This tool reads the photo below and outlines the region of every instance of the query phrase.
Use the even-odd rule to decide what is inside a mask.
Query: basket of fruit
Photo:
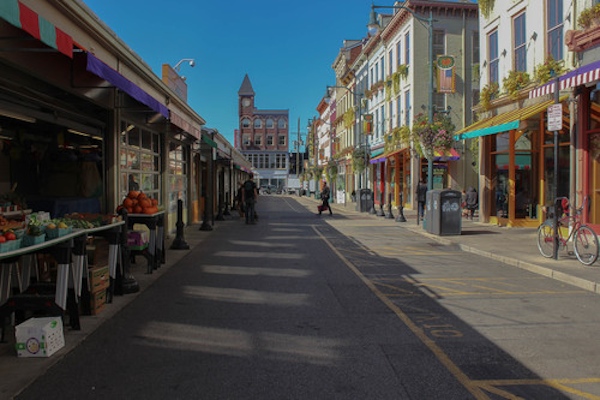
[[[72,233],[73,229],[72,226],[67,225],[67,223],[63,221],[58,221],[52,220],[45,226],[45,232],[48,239],[53,239]]]
[[[17,235],[11,230],[9,230],[0,235],[0,253],[4,253],[16,250],[20,248],[22,239],[17,237]]]
[[[32,214],[29,217],[29,221],[27,227],[25,235],[23,236],[22,245],[25,246],[30,246],[43,243],[46,237],[45,231],[45,227],[41,221],[36,215]]]

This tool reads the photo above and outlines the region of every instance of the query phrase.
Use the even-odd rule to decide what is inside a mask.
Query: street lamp
[[[344,86],[337,86],[327,86],[325,101],[329,102],[330,98],[330,90],[334,88],[338,88],[343,89],[347,91],[353,95],[355,99],[355,103],[358,103],[358,114],[359,118],[357,131],[359,140],[362,136],[363,141],[365,166],[364,171],[364,179],[363,186],[364,184],[364,189],[368,189],[367,180],[367,137],[365,133],[364,135],[361,128],[362,118],[362,97],[365,96],[361,93],[356,93],[350,89]]]
[[[381,6],[372,5],[368,27],[368,31],[372,32],[378,30],[380,26],[377,20],[377,14],[374,10],[383,8],[404,10],[408,12],[417,20],[421,23],[425,23],[428,31],[428,39],[429,79],[428,102],[428,120],[429,124],[433,124],[433,92],[434,88],[433,65],[433,24],[434,20],[433,18],[432,9],[429,10],[429,17],[425,18],[418,15],[411,9],[403,5]],[[426,152],[426,156],[428,160],[428,169],[427,174],[428,186],[428,190],[433,190],[433,150],[428,143],[429,148]]]

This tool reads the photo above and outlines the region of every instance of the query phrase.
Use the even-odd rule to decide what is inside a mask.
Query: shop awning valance
[[[554,103],[554,100],[549,100],[544,102],[517,109],[476,122],[467,127],[456,132],[455,139],[460,140],[490,135],[515,129],[519,127],[520,122],[529,118],[546,110],[550,105]],[[568,96],[563,96],[559,101],[564,101]]]
[[[380,155],[380,156],[373,158],[372,158],[369,160],[370,164],[374,164],[378,163],[385,162],[385,161],[387,157],[386,155]]]
[[[207,144],[211,147],[214,148],[218,148],[218,144],[215,141],[208,137],[204,135],[202,135],[202,141]]]
[[[460,155],[455,149],[451,148],[450,149],[444,150],[434,150],[434,161],[456,161],[460,159]]]
[[[570,71],[559,77],[559,90],[563,90],[600,80],[600,61],[596,61],[583,66],[572,71]],[[529,92],[529,98],[533,98],[548,94],[554,93],[556,84],[557,82],[553,81],[545,84],[534,89]]]
[[[55,49],[71,58],[73,57],[73,42],[72,37],[67,34],[31,9],[17,0],[0,0],[0,17],[12,25],[26,32],[48,46]]]
[[[194,122],[179,114],[172,111],[170,113],[170,119],[171,123],[180,128],[184,131],[188,133],[197,139],[199,139],[201,134],[200,127],[194,126]]]
[[[86,70],[94,74],[110,83],[130,96],[141,103],[147,106],[154,111],[161,114],[166,118],[169,118],[169,112],[166,106],[161,103],[139,87],[115,70],[97,58],[92,53],[87,53],[87,59]]]

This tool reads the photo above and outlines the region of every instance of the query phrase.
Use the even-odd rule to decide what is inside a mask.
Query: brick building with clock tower
[[[239,122],[239,128],[234,131],[234,145],[252,164],[255,175],[255,180],[260,186],[267,185],[282,188],[287,186],[289,151],[289,110],[263,110],[255,108],[255,93],[247,73],[238,92]]]

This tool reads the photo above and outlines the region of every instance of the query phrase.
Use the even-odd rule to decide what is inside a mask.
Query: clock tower
[[[247,74],[246,74],[243,81],[241,86],[238,92],[239,104],[239,112],[240,122],[243,115],[250,116],[253,114],[254,106],[254,99],[255,93],[252,86],[249,78]]]

